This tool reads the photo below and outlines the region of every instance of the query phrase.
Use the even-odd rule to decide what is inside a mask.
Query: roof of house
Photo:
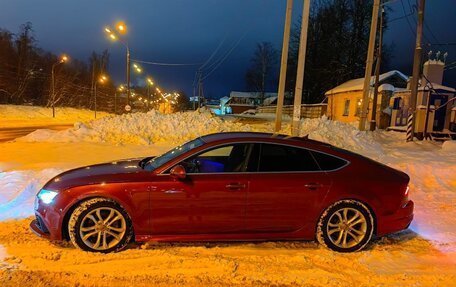
[[[427,86],[421,86],[417,89],[422,90],[426,90],[433,89],[437,91],[441,90],[444,91],[455,93],[456,91],[456,89],[446,86],[435,83],[429,83],[429,82],[425,85]]]
[[[258,98],[262,95],[261,94],[260,92],[243,92],[234,91],[230,92],[230,98],[236,97],[239,98]],[[266,92],[265,94],[264,92],[264,97],[266,98],[274,96],[277,96],[277,93]]]
[[[358,91],[363,90],[364,82],[364,76],[363,78],[359,78],[350,80],[338,86],[337,86],[330,90],[325,93],[325,95],[330,95],[345,92],[354,91]],[[379,76],[379,82],[381,82],[389,78],[394,76],[398,76],[404,80],[404,81],[408,81],[408,77],[399,71],[395,70],[394,70],[384,73]],[[373,85],[375,81],[375,77],[373,76],[372,75],[370,84]]]

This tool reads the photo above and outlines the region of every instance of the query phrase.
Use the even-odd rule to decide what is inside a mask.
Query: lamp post
[[[120,85],[117,89],[115,93],[114,109],[115,114],[117,114],[117,92],[122,93],[124,90],[124,86],[122,85]]]
[[[62,64],[68,61],[68,56],[64,55],[63,54],[60,58],[60,60],[52,65],[51,72],[51,101],[52,108],[53,118],[55,118],[55,75],[54,77],[55,72],[54,71],[56,66],[60,64]]]
[[[147,80],[147,94],[148,100],[147,105],[147,109],[150,110],[151,95],[150,88],[150,87],[154,85],[154,83],[150,77],[149,77],[145,80]]]
[[[100,83],[100,84],[104,84],[108,79],[105,75],[101,75],[98,80],[98,81],[95,82],[94,89],[94,114],[95,120],[97,117],[97,84]]]
[[[130,106],[131,89],[130,88],[130,75],[131,71],[130,62],[130,51],[128,41],[122,40],[118,35],[125,35],[127,32],[127,28],[126,24],[122,22],[118,22],[115,27],[118,33],[119,34],[117,34],[112,30],[108,27],[105,28],[105,32],[107,33],[110,39],[114,41],[118,40],[126,49],[126,74],[127,88],[126,86],[127,92],[127,106]]]

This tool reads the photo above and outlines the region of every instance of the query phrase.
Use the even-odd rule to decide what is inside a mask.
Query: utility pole
[[[198,72],[198,108],[201,108],[204,103],[204,98],[203,85],[202,76],[202,72],[200,69]]]
[[[94,117],[96,120],[97,116],[97,82],[95,82],[94,89]]]
[[[126,71],[127,89],[127,106],[130,106],[131,91],[130,84],[130,76],[131,70],[130,57],[130,50],[128,44],[128,43],[124,46],[126,46]]]
[[[371,119],[370,126],[370,131],[374,131],[375,130],[377,125],[376,120],[377,105],[378,97],[378,91],[379,81],[380,69],[382,56],[382,52],[383,30],[383,22],[384,10],[383,7],[380,14],[379,33],[379,41],[377,51],[377,56],[375,74],[375,81],[374,90],[373,103]]]
[[[370,32],[369,43],[367,55],[365,73],[363,89],[363,95],[362,106],[359,124],[359,130],[364,131],[366,128],[366,122],[368,111],[369,103],[369,99],[370,85],[372,73],[372,67],[374,54],[376,35],[377,26],[378,20],[378,15],[380,3],[380,0],[374,0]]]
[[[280,75],[279,82],[278,94],[276,111],[275,126],[275,132],[279,132],[281,130],[282,114],[283,105],[285,92],[285,88],[287,67],[288,57],[289,43],[291,23],[293,0],[287,0],[286,13],[284,30],[284,34],[282,50],[281,61]]]
[[[114,98],[114,114],[117,114],[117,91],[115,91]]]
[[[299,128],[301,113],[301,107],[303,88],[304,75],[306,54],[308,26],[310,10],[310,0],[304,0],[301,28],[300,43],[299,47],[298,62],[296,83],[294,99],[293,119],[292,124],[292,136],[299,136]]]
[[[406,141],[413,141],[414,135],[415,124],[416,116],[416,107],[418,87],[421,65],[422,48],[421,46],[422,42],[423,26],[424,18],[425,0],[420,0],[418,10],[418,18],[416,36],[416,42],[414,56],[413,69],[413,73],[411,81],[411,95],[410,100],[409,113],[407,121],[407,136]]]

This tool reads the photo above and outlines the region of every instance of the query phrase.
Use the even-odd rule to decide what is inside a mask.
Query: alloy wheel
[[[366,236],[368,230],[366,217],[359,211],[353,208],[347,207],[338,210],[332,214],[328,222],[327,227],[327,233],[329,238],[332,243],[338,247],[343,248],[350,248],[360,243]]]
[[[109,207],[100,207],[92,210],[84,216],[80,224],[79,233],[80,237],[85,244],[92,249],[101,251],[109,249],[118,244],[124,236],[127,229],[126,221],[123,215],[116,209]]]

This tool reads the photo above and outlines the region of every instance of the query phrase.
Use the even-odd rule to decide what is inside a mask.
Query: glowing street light
[[[142,68],[138,65],[137,64],[133,64],[133,66],[135,69],[137,73],[141,73],[142,72]]]
[[[69,59],[67,55],[63,54],[62,54],[58,62],[54,63],[51,68],[51,92],[52,108],[53,118],[55,118],[55,80],[54,71],[56,66],[60,64],[62,64],[68,61]]]
[[[130,98],[131,94],[130,85],[130,75],[131,71],[130,62],[130,51],[128,43],[128,41],[122,40],[122,38],[115,34],[115,32],[109,27],[105,27],[104,31],[107,33],[110,38],[114,41],[118,40],[119,42],[125,46],[126,50],[126,71],[127,93],[127,106],[125,107],[129,112],[130,104]],[[119,22],[115,25],[116,29],[120,35],[125,35],[127,32],[127,25],[123,22]]]
[[[153,80],[149,77],[146,78],[147,84],[147,96],[149,100],[149,104],[151,101],[151,94],[150,87],[154,85],[154,84]],[[150,108],[150,104],[147,105],[148,111]]]
[[[127,28],[126,24],[122,21],[121,21],[117,23],[116,26],[117,31],[121,34],[126,34],[127,32]]]
[[[100,76],[96,82],[94,84],[94,113],[95,119],[97,116],[97,83],[103,84],[107,82],[108,81],[108,77],[105,75],[100,75]]]

